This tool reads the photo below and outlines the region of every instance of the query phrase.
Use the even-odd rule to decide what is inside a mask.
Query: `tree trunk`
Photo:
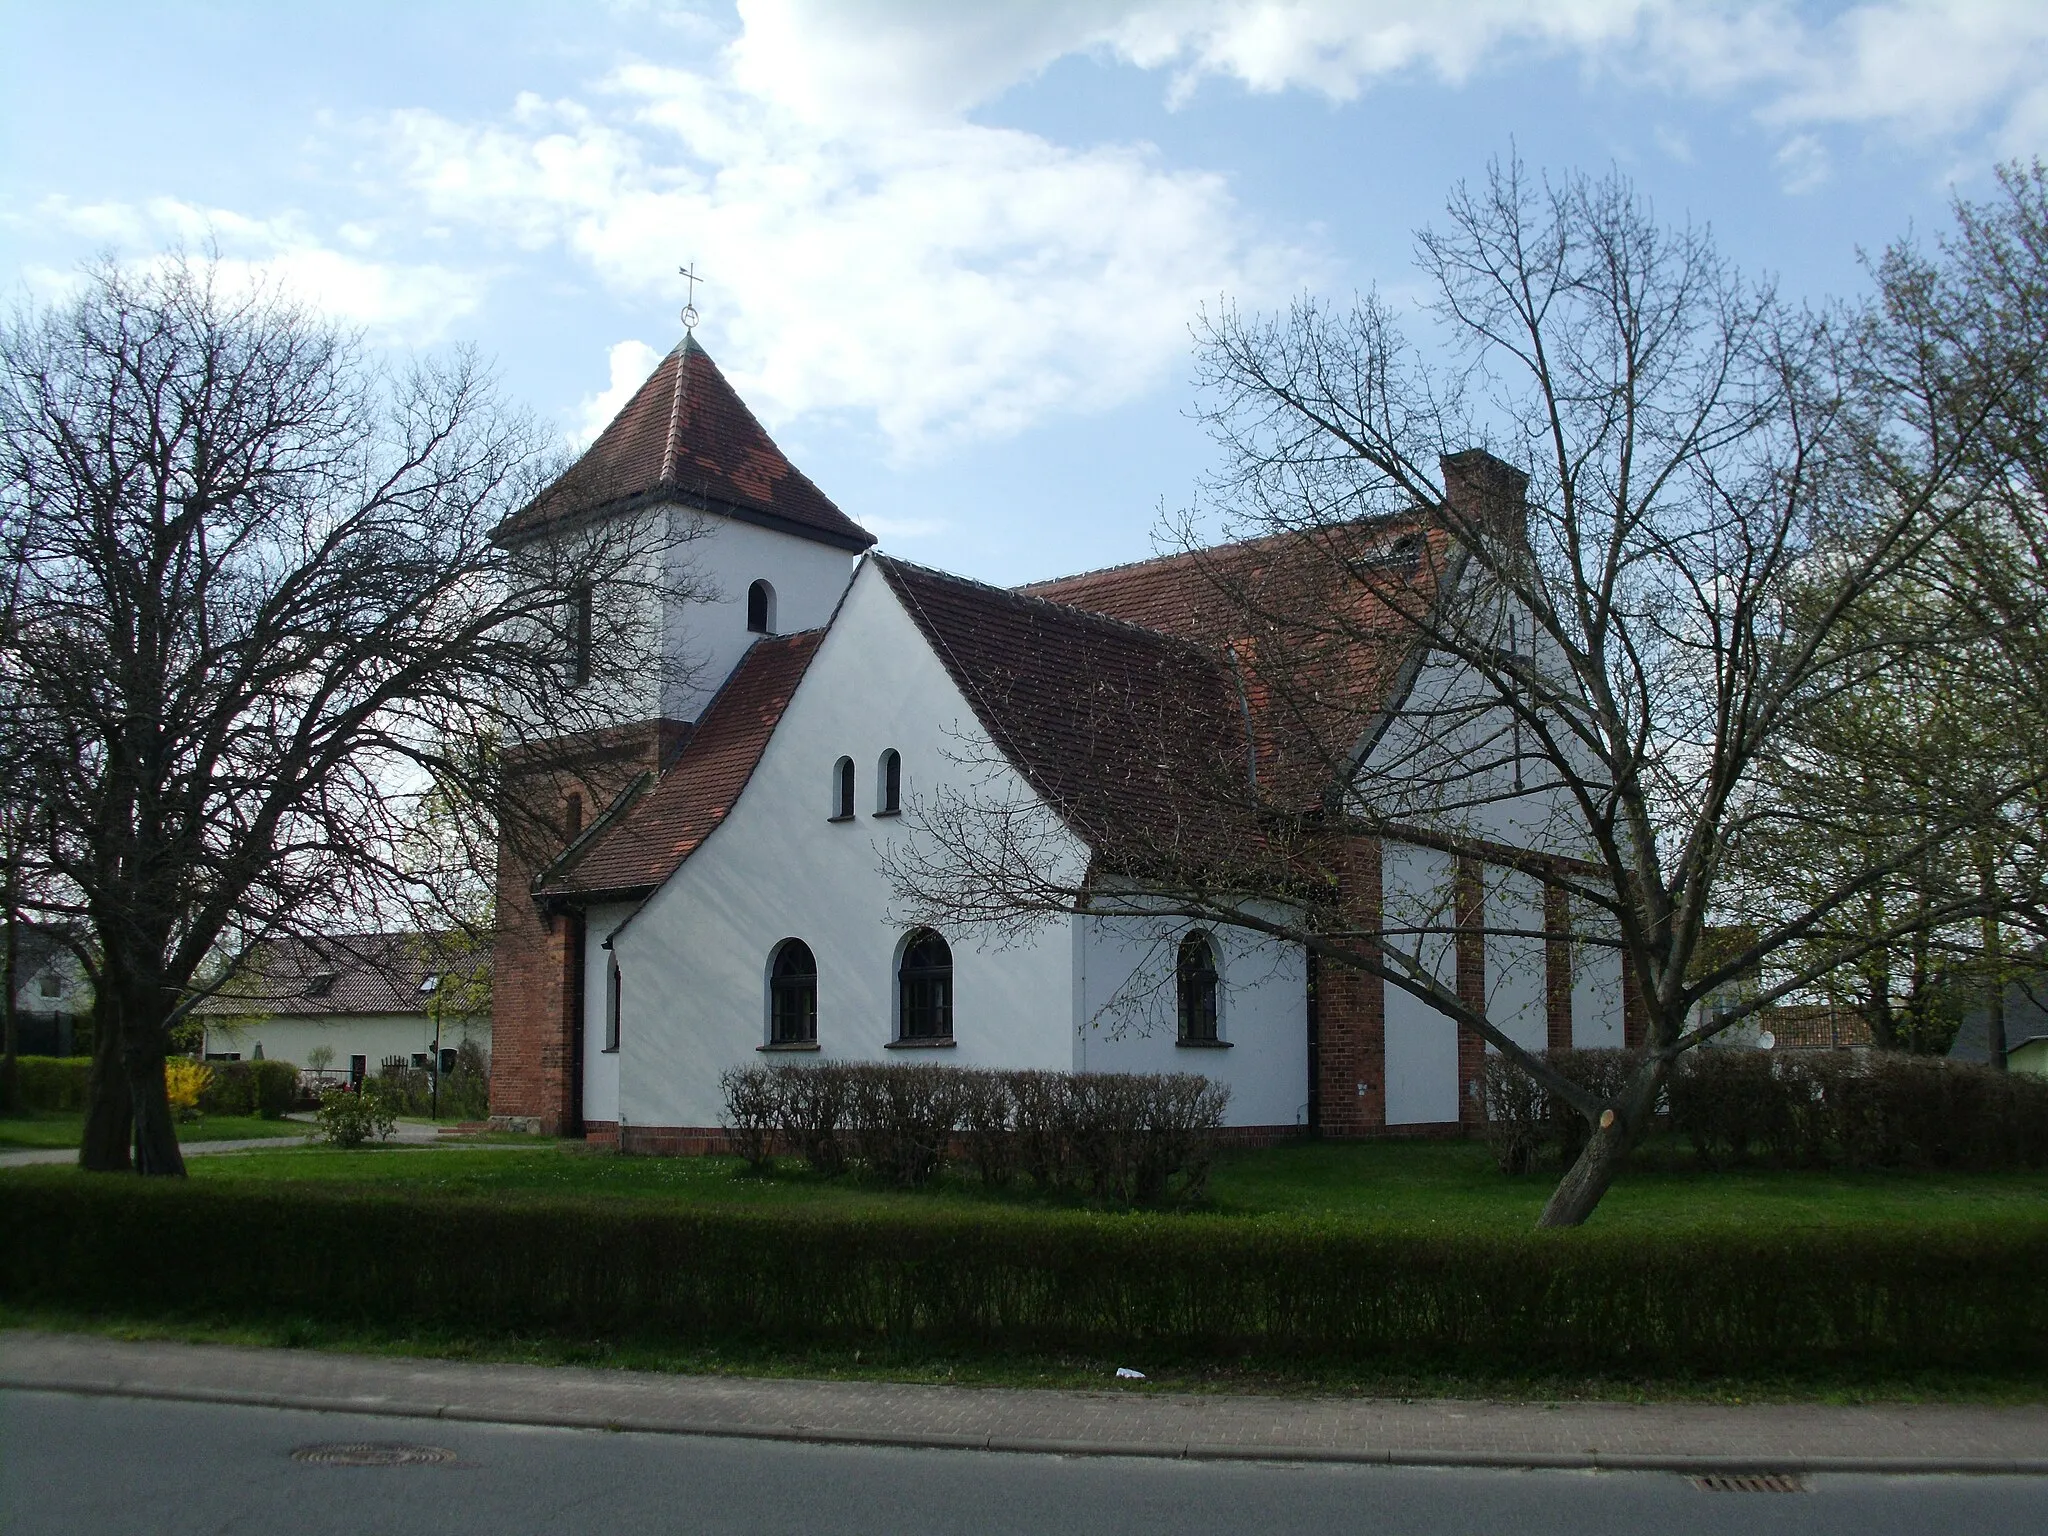
[[[6,918],[4,972],[4,1015],[0,1015],[0,1113],[13,1114],[21,1111],[19,1079],[17,997],[18,923],[10,870]]]
[[[1581,1154],[1557,1186],[1538,1221],[1539,1228],[1575,1227],[1583,1224],[1599,1204],[1623,1166],[1633,1139],[1618,1117],[1610,1125],[1596,1126]]]
[[[134,1112],[135,1171],[144,1175],[184,1177],[186,1170],[167,1096],[162,1046],[147,1044],[124,1052],[129,1089]]]
[[[133,1125],[132,1096],[122,1057],[119,1015],[104,990],[95,995],[93,1061],[88,1084],[88,1105],[78,1164],[87,1171],[129,1171]]]

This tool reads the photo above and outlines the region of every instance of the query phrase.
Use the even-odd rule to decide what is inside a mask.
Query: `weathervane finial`
[[[688,280],[689,286],[686,297],[686,302],[681,312],[680,317],[686,331],[692,331],[701,317],[694,303],[694,288],[702,280],[694,271],[694,263],[677,268],[678,272]]]

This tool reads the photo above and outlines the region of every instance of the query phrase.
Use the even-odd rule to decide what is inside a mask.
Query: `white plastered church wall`
[[[747,629],[747,593],[756,580],[768,582],[772,593],[770,634],[794,633],[825,626],[845,589],[859,556],[845,549],[772,529],[678,506],[670,508],[675,568],[668,586],[705,594],[700,600],[670,602],[664,615],[664,653],[688,669],[688,675],[665,680],[659,706],[664,717],[694,722],[757,636]]]
[[[863,565],[739,801],[723,823],[614,938],[624,997],[619,1120],[626,1125],[709,1127],[722,1118],[721,1073],[765,1059],[768,966],[777,943],[793,936],[810,946],[818,968],[818,1042],[821,1058],[1063,1070],[1072,1059],[1072,941],[1065,921],[1052,922],[1007,948],[968,932],[946,932],[954,963],[954,1048],[895,1050],[895,968],[903,936],[880,863],[881,846],[905,833],[903,819],[875,816],[874,773],[885,749],[901,753],[904,800],[961,778],[960,756],[979,762],[995,756],[971,710],[876,566]],[[832,773],[841,756],[857,765],[856,817],[830,823]],[[1030,794],[1020,777],[1010,775],[1009,791]]]
[[[1178,944],[1190,925],[1178,920],[1082,917],[1075,921],[1075,1070],[1144,1073],[1193,1072],[1230,1086],[1226,1123],[1245,1127],[1305,1124],[1307,1104],[1306,962],[1300,946],[1278,943],[1247,929],[1203,924],[1217,948],[1219,1035],[1225,1048],[1183,1046],[1178,1043],[1176,964]]]

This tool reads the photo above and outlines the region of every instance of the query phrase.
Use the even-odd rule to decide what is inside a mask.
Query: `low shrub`
[[[115,1315],[297,1317],[498,1335],[539,1332],[580,1339],[747,1339],[791,1346],[896,1343],[1093,1356],[1358,1362],[1394,1369],[1766,1375],[1845,1365],[1868,1371],[1973,1370],[2036,1380],[2048,1361],[2048,1221],[2028,1216],[1984,1225],[1509,1231],[1354,1227],[1305,1219],[925,1207],[907,1210],[659,1209],[626,1202],[542,1200],[177,1180],[93,1180],[69,1171],[20,1170],[0,1181],[0,1300]]]
[[[164,1062],[166,1096],[169,1107],[180,1121],[197,1117],[199,1102],[212,1079],[212,1070],[204,1064],[184,1057],[173,1056]]]
[[[91,1061],[89,1056],[61,1057],[17,1056],[22,1108],[29,1111],[56,1112],[83,1111],[87,1106]]]
[[[1673,1121],[1708,1167],[1757,1162],[1773,1166],[1917,1167],[1975,1169],[2048,1166],[2048,1080],[1940,1059],[1888,1053],[1780,1052],[1708,1048],[1687,1055],[1669,1087]]]
[[[794,1150],[817,1172],[832,1175],[855,1163],[875,1176],[906,1187],[921,1187],[951,1156],[962,1155],[987,1184],[1000,1186],[1021,1170],[1044,1189],[1070,1190],[1118,1203],[1153,1204],[1200,1195],[1228,1099],[1228,1088],[1198,1076],[1003,1072],[918,1065],[822,1062],[791,1066],[760,1065],[731,1069],[721,1079],[733,1148],[754,1167],[766,1167],[779,1150]]]
[[[374,1081],[367,1081],[359,1088],[337,1087],[323,1093],[317,1117],[321,1135],[331,1144],[346,1149],[356,1148],[372,1137],[387,1139],[395,1133],[397,1113],[393,1098]]]

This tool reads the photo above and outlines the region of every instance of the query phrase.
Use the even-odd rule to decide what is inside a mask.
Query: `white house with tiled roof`
[[[894,877],[923,808],[964,792],[1038,817],[1040,857],[1067,876],[1141,884],[1148,857],[1208,860],[1223,873],[1265,834],[1196,785],[1236,774],[1311,808],[1322,789],[1312,766],[1292,759],[1218,612],[1219,571],[1270,585],[1295,578],[1271,543],[1138,564],[1010,592],[886,557],[783,458],[698,345],[686,340],[560,483],[507,526],[507,538],[546,538],[553,523],[654,507],[713,530],[690,548],[735,604],[668,615],[672,645],[712,658],[703,685],[589,747],[590,777],[564,821],[565,849],[540,870],[501,859],[492,1112],[509,1123],[615,1141],[629,1150],[679,1150],[717,1143],[723,1072],[762,1059],[904,1060],[1085,1071],[1198,1071],[1230,1086],[1229,1122],[1250,1132],[1355,1134],[1452,1129],[1473,1119],[1479,1045],[1404,993],[1350,973],[1317,989],[1301,947],[1236,926],[1161,917],[1056,913],[1010,931],[933,931],[908,924]],[[1523,937],[1445,945],[1444,984],[1479,984],[1525,1044],[1621,1043],[1620,978]],[[1408,637],[1394,627],[1337,660],[1333,685],[1386,703],[1442,685]],[[1451,889],[1458,877],[1446,855],[1390,843],[1354,874],[1380,904]],[[1393,560],[1422,588],[1446,567],[1441,536],[1422,521],[1357,529],[1362,559]],[[1506,465],[1471,454],[1445,461],[1448,481],[1519,486]],[[1535,916],[1498,926],[1542,930],[1546,889],[1530,884]]]

